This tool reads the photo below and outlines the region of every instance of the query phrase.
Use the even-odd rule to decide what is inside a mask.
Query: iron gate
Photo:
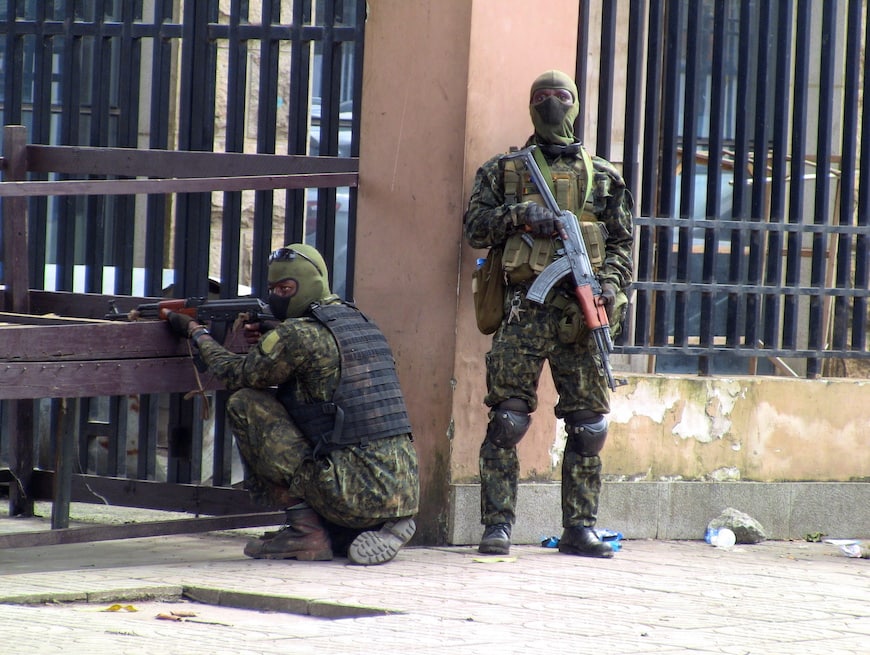
[[[865,3],[804,0],[636,0],[603,3],[580,0],[577,85],[591,91],[583,111],[597,111],[596,152],[621,164],[636,201],[638,246],[631,323],[617,352],[650,355],[657,361],[653,370],[709,373],[749,373],[756,361],[772,373],[771,363],[808,378],[820,375],[823,360],[870,358],[867,341],[870,252],[870,166],[861,164],[870,159],[870,115],[862,101],[870,87],[866,71],[868,32]],[[587,71],[587,53],[600,51],[600,69]],[[615,83],[619,70],[626,70],[625,86]],[[625,134],[622,153],[613,135]],[[587,83],[595,72],[598,85]]]
[[[365,15],[365,0],[181,0],[11,0],[0,6],[0,122],[27,126],[29,144],[313,155],[354,159],[358,154],[358,128]],[[265,258],[274,247],[304,240],[319,248],[330,266],[333,289],[345,297],[353,298],[355,186],[299,189],[139,195],[35,197],[29,201],[29,278],[34,289],[155,297],[265,295]],[[79,435],[79,472],[227,486],[232,481],[231,440],[223,421],[224,392],[215,393],[214,427],[204,426],[196,403],[182,402],[180,395],[99,398],[74,403]],[[34,428],[44,446],[34,457],[50,469],[61,403],[53,400],[33,402]],[[32,173],[30,180],[117,179],[117,176]],[[214,447],[204,448],[204,434],[214,435]]]

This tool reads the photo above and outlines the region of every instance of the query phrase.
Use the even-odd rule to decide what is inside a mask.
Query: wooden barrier
[[[74,426],[67,412],[61,412],[54,471],[36,471],[33,460],[34,432],[33,399],[52,398],[68,399],[112,395],[166,393],[221,389],[220,383],[195,369],[188,343],[173,336],[162,321],[113,321],[100,319],[113,301],[121,313],[151,299],[31,290],[28,278],[27,198],[35,196],[157,194],[347,186],[358,185],[358,160],[349,158],[27,145],[24,126],[5,127],[0,194],[3,203],[4,285],[0,298],[0,400],[8,401],[6,423],[10,437],[9,468],[0,471],[0,483],[9,484],[10,514],[32,515],[34,499],[52,500],[52,532],[0,536],[0,547],[104,540],[278,524],[284,514],[253,505],[246,491],[227,488],[91,476],[72,473]],[[105,502],[115,505],[215,515],[207,517],[81,529],[68,527],[70,501]],[[28,172],[121,176],[140,179],[26,181]],[[237,341],[225,344],[237,351],[245,346]]]

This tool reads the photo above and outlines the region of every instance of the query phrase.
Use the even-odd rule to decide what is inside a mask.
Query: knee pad
[[[519,404],[515,401],[506,401],[492,409],[485,439],[500,448],[510,448],[516,446],[521,440],[530,426],[531,418],[528,411],[522,411]],[[520,401],[524,407],[528,407],[524,402]]]
[[[567,437],[566,449],[585,457],[597,456],[603,448],[608,432],[608,422],[605,415],[589,411],[578,411],[567,416],[565,420],[566,424]]]

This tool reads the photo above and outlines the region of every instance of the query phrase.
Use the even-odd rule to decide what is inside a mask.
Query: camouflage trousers
[[[296,499],[306,501],[321,516],[335,525],[355,529],[367,529],[398,518],[413,516],[418,512],[419,492],[418,467],[416,452],[409,434],[372,441],[364,448],[353,446],[334,451],[325,457],[313,459],[311,445],[270,391],[242,389],[231,395],[227,405],[227,414],[249,480],[254,490],[262,489],[271,505],[280,505]]]
[[[574,332],[579,335],[574,343],[565,343],[566,323],[577,319],[555,306],[532,303],[526,299],[522,287],[513,287],[508,294],[505,318],[493,339],[492,348],[486,357],[487,392],[485,403],[489,408],[511,398],[523,399],[534,413],[538,404],[537,390],[544,363],[548,363],[559,398],[554,413],[560,418],[579,410],[589,410],[604,414],[609,412],[609,391],[599,369],[599,358],[589,331],[584,326]],[[502,449],[485,439],[480,448],[479,463],[481,482],[481,522],[485,525],[504,522],[514,524],[519,473],[519,461],[516,447]],[[592,526],[596,523],[601,484],[601,461],[599,457],[585,457],[566,449],[562,462],[562,518],[564,527]]]

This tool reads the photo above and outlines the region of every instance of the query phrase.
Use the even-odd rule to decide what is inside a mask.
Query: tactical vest
[[[314,306],[312,312],[315,318],[327,328],[336,340],[341,358],[341,373],[339,383],[330,401],[310,404],[295,403],[287,388],[279,387],[277,396],[301,431],[313,445],[315,458],[333,450],[353,445],[365,445],[374,440],[411,433],[411,427],[395,368],[392,353],[384,335],[364,314],[348,303]]]
[[[560,209],[570,211],[578,217],[580,229],[593,268],[596,272],[604,262],[606,230],[594,215],[591,194],[593,171],[591,156],[581,147],[582,159],[566,160],[560,158],[548,166],[553,182],[552,192]],[[505,244],[503,255],[503,266],[509,282],[513,284],[524,282],[536,276],[564,251],[560,238],[534,237],[527,233],[519,232],[510,236]],[[543,198],[526,170],[522,167],[518,170],[516,159],[502,159],[505,203],[509,205],[530,201],[545,205]]]

